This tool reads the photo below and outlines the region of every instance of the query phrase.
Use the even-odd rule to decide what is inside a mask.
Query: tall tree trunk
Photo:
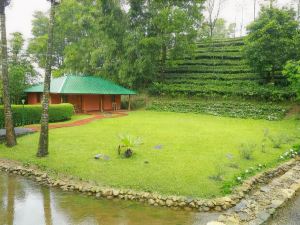
[[[55,7],[55,0],[51,0],[51,8],[49,24],[48,37],[48,47],[47,52],[46,65],[44,83],[43,99],[42,104],[41,127],[37,157],[43,157],[48,155],[49,135],[49,113],[48,115],[49,109],[49,99],[50,93],[51,77],[53,58],[52,56],[53,52],[53,31],[54,27]]]
[[[254,21],[256,18],[256,6],[257,0],[254,0]]]
[[[300,20],[300,0],[298,0],[297,9],[297,18],[299,22]]]
[[[164,77],[165,68],[167,57],[167,47],[165,43],[163,43],[161,47],[161,69],[160,74],[161,72],[161,79],[165,78]]]
[[[270,2],[270,8],[272,9],[274,5],[275,0],[269,0]]]
[[[210,29],[210,33],[209,33],[211,40],[213,37],[213,32],[214,28],[211,24],[209,27]]]
[[[8,66],[7,42],[6,35],[6,25],[5,8],[5,4],[3,0],[1,0],[0,3],[0,11],[1,33],[1,46],[2,44],[1,50],[2,52],[1,56],[2,56],[1,60],[2,72],[3,90],[3,94],[4,110],[5,118],[6,140],[6,144],[8,147],[12,147],[16,145],[17,144],[15,131],[14,128],[13,118],[10,100],[9,87]]]

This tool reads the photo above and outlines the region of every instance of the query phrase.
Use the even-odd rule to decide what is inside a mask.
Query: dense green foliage
[[[8,53],[9,58],[8,59],[9,84],[10,92],[10,96],[12,104],[21,104],[21,98],[25,98],[23,90],[30,85],[34,80],[37,76],[37,73],[34,68],[32,64],[24,51],[24,43],[25,41],[22,34],[17,32],[11,34],[11,39],[9,40]],[[0,80],[0,91],[2,84]],[[0,96],[2,96],[1,92]]]
[[[104,76],[128,86],[143,87],[155,79],[160,71],[164,70],[167,57],[171,59],[187,53],[193,48],[202,16],[201,12],[203,0],[175,1],[166,0],[162,1],[130,0],[122,2],[118,1],[98,0],[94,1],[88,0],[65,0],[59,5],[56,16],[54,66],[57,70],[53,73],[58,76],[66,72],[76,72]],[[37,12],[34,17],[33,24],[33,37],[30,42],[28,50],[35,60],[41,67],[45,67],[45,58],[47,35],[47,27],[48,19],[42,12]]]
[[[132,112],[126,117],[98,120],[80,127],[63,128],[50,130],[50,141],[49,150],[52,154],[45,159],[38,159],[34,157],[39,134],[30,135],[19,138],[18,145],[11,150],[0,144],[0,157],[9,159],[18,160],[26,164],[35,165],[51,173],[65,175],[117,188],[132,189],[172,195],[180,195],[203,198],[223,195],[221,189],[225,182],[230,181],[237,175],[251,167],[255,168],[259,164],[273,166],[278,162],[278,158],[291,147],[294,142],[299,142],[299,132],[296,128],[300,125],[298,121],[292,119],[277,121],[272,121],[218,117],[200,114],[138,111]],[[117,147],[120,143],[118,135],[126,133],[143,138],[143,144],[136,147],[132,158],[126,160],[118,155]],[[265,128],[269,130],[270,135],[275,136],[282,134],[288,135],[290,138],[294,138],[291,144],[283,144],[281,148],[275,149],[270,141],[265,142],[265,154],[260,149]],[[239,146],[244,143],[252,143],[257,145],[252,160],[246,160],[239,157]],[[216,181],[209,178],[216,175],[216,164],[222,169],[223,181]],[[103,154],[109,157],[109,161],[93,159],[96,154]],[[235,163],[235,169],[230,165]],[[227,159],[229,154],[231,159]]]
[[[258,19],[256,20],[248,26],[248,31],[249,33],[245,40],[246,46],[245,44],[244,54],[249,63],[253,68],[257,72],[264,78],[266,82],[275,82],[274,77],[278,71],[282,71],[283,67],[288,60],[297,59],[300,57],[299,50],[300,46],[299,39],[300,39],[299,32],[299,23],[296,19],[295,12],[291,9],[281,9],[271,7],[273,8],[262,8]]]
[[[240,97],[246,99],[268,100],[275,101],[281,101],[293,99],[295,96],[295,92],[284,84],[288,83],[285,78],[279,74],[274,77],[278,86],[270,84],[266,85],[263,79],[251,69],[244,59],[242,54],[243,44],[243,39],[232,39],[222,40],[198,44],[193,56],[188,58],[173,61],[171,66],[164,72],[164,78],[159,82],[154,82],[151,92],[153,95],[168,96],[172,96],[176,97],[181,96],[189,97],[193,96],[200,97]]]
[[[300,96],[300,61],[288,61],[284,68],[283,73],[288,79],[291,83],[292,85],[291,89],[292,87],[298,95],[298,99]]]
[[[22,105],[13,105],[12,108],[15,126],[19,126],[23,125],[34,124],[39,123],[41,118],[42,106],[40,105],[26,105],[25,104],[24,109]],[[50,105],[49,110],[49,121],[51,122],[55,122],[67,120],[71,119],[72,115],[74,114],[74,110],[73,105],[69,104],[59,104],[57,105]],[[3,106],[0,106],[0,128],[4,128],[4,117]]]
[[[173,100],[156,100],[147,107],[148,110],[163,111],[171,112],[190,113],[203,113],[218,116],[226,116],[238,118],[250,118],[257,119],[278,120],[283,118],[289,107],[281,106],[277,104],[265,103],[256,103],[233,101],[201,101]]]

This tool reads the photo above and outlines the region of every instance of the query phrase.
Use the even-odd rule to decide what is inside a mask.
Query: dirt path
[[[49,124],[49,129],[53,129],[69,127],[81,126],[92,122],[96,120],[104,119],[109,118],[114,118],[126,116],[129,115],[125,112],[121,111],[119,112],[112,112],[107,115],[102,113],[100,115],[99,113],[91,114],[90,113],[91,117],[67,123],[63,123]],[[28,128],[34,131],[40,131],[40,126],[38,125],[29,125],[25,127]]]

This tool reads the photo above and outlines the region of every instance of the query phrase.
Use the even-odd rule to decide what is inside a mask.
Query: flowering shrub
[[[284,160],[294,158],[298,155],[300,155],[300,149],[294,150],[295,149],[291,149],[287,151],[280,156],[280,160]]]
[[[249,167],[249,168],[243,171],[239,174],[235,176],[234,177],[233,179],[228,181],[224,182],[222,188],[221,188],[223,193],[226,194],[228,194],[232,192],[233,187],[237,186],[239,184],[243,183],[248,177],[252,176],[258,172],[268,167],[267,166],[266,164],[257,164],[257,165],[253,167]]]
[[[224,194],[228,194],[232,192],[233,187],[234,187],[244,182],[247,178],[256,174],[256,172],[258,172],[268,167],[266,164],[259,164],[254,167],[252,167],[248,168],[235,176],[234,176],[232,180],[225,181],[221,189]],[[279,157],[279,161],[283,161],[300,156],[300,145],[296,145],[292,148],[290,149],[285,152]]]

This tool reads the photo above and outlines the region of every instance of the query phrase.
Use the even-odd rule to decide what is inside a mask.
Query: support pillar
[[[129,95],[128,100],[128,111],[132,110],[131,109],[131,95]]]
[[[103,112],[103,95],[100,95],[100,111]]]

